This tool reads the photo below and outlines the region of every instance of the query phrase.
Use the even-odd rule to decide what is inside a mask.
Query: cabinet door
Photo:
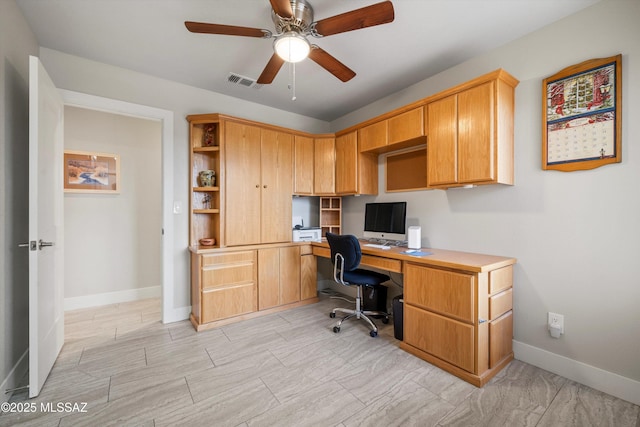
[[[225,186],[225,225],[226,230],[225,237],[227,245],[240,245],[260,243],[260,204],[261,196],[260,147],[260,128],[227,121],[225,125],[225,169],[226,173]]]
[[[303,195],[309,195],[313,194],[314,176],[314,147],[313,138],[300,136],[295,136],[294,143],[294,194]]]
[[[338,194],[356,194],[358,191],[358,162],[357,135],[355,131],[347,134],[337,137],[335,141],[335,153],[336,157],[335,162],[336,173],[335,192]]]
[[[316,138],[314,141],[314,193],[319,195],[326,194],[330,195],[335,194],[335,138]]]
[[[429,186],[452,184],[457,183],[457,96],[453,95],[428,104],[427,109],[428,134],[427,151],[427,182]]]
[[[261,161],[261,206],[260,213],[261,243],[267,243],[291,241],[291,227],[293,164],[293,140],[292,135],[262,128],[260,153]]]
[[[423,122],[424,116],[424,111],[423,107],[419,107],[388,119],[388,145],[404,142],[424,135],[424,126]]]
[[[317,263],[316,258],[311,251],[311,247],[308,247],[308,253],[302,254],[300,258],[301,262],[300,269],[300,299],[304,300],[317,297]]]
[[[271,248],[269,249],[262,249],[258,250],[258,309],[261,310],[277,306],[279,305],[279,248]]]
[[[467,183],[492,181],[496,179],[495,172],[494,103],[494,82],[489,82],[464,91],[458,94],[458,183]]]
[[[386,147],[388,140],[388,120],[384,120],[379,122],[366,126],[358,130],[358,136],[360,151],[364,152],[376,150]]]
[[[280,277],[279,298],[280,304],[287,304],[300,301],[300,275],[301,269],[300,248],[297,246],[279,248],[279,265]]]

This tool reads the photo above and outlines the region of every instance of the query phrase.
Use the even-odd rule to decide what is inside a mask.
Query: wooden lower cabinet
[[[406,263],[404,269],[404,340],[400,347],[479,387],[483,386],[503,367],[513,359],[512,343],[513,335],[512,295],[513,267],[509,266],[490,271],[460,271]]]
[[[317,301],[317,272],[316,261],[310,245],[290,244],[261,246],[257,245],[236,250],[224,249],[194,250],[191,254],[192,273],[191,284],[192,312],[190,318],[194,326],[198,331],[244,319]]]

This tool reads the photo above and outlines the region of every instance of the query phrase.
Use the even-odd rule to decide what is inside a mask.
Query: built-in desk
[[[407,248],[392,247],[387,250],[364,246],[361,242],[362,256],[361,265],[404,274],[404,341],[400,344],[401,348],[477,386],[481,387],[513,359],[512,343],[513,333],[512,291],[514,258],[427,248],[421,250],[432,254],[418,257],[403,253]],[[313,242],[312,247],[313,254],[320,257],[331,258],[327,242]]]

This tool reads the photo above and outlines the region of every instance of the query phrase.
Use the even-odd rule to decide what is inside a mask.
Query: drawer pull
[[[487,320],[485,319],[479,318],[478,321],[479,325],[480,324],[487,322]]]

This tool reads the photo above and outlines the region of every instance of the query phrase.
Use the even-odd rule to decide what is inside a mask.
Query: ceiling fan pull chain
[[[296,75],[295,68],[295,63],[291,62],[289,63],[289,67],[290,81],[289,88],[292,92],[292,101],[296,100],[295,79]]]

